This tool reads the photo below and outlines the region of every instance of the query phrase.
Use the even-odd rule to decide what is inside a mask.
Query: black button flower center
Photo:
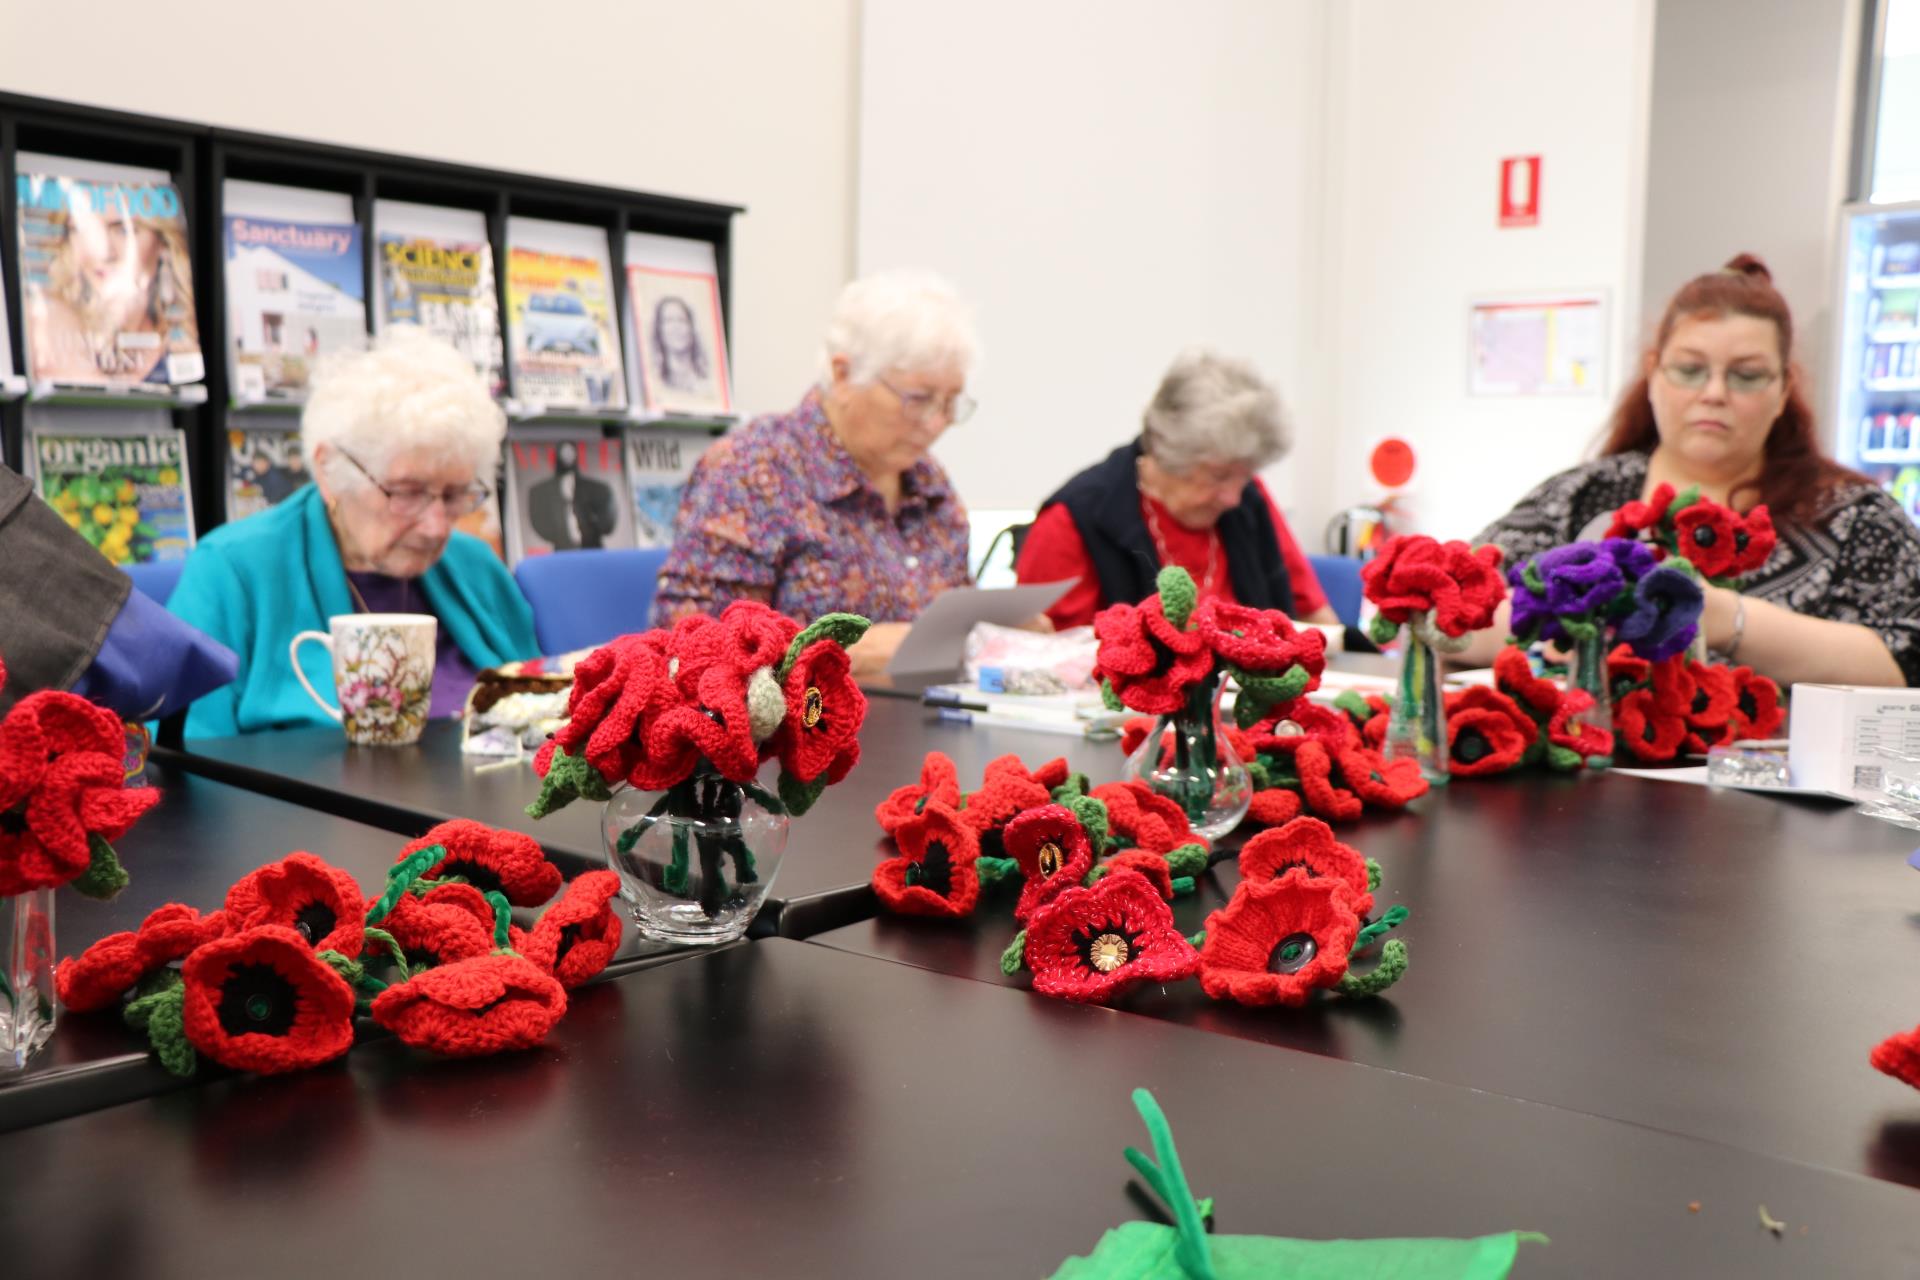
[[[502,891],[501,880],[495,871],[470,860],[460,859],[450,859],[440,865],[439,878],[462,877],[482,893]]]
[[[233,966],[222,985],[216,1013],[220,1026],[229,1035],[256,1034],[284,1036],[290,1033],[298,1008],[298,993],[295,985],[270,965],[263,963],[242,963]]]
[[[810,685],[804,692],[802,721],[805,728],[812,729],[820,722],[824,709],[824,700],[821,689]]]
[[[1743,530],[1735,530],[1734,535],[1734,544],[1736,553],[1744,553],[1750,543],[1750,536]]]
[[[1710,526],[1702,525],[1694,529],[1692,533],[1693,540],[1698,547],[1711,548],[1717,540],[1717,532]]]
[[[1270,973],[1284,975],[1297,973],[1308,965],[1317,953],[1317,944],[1309,933],[1297,932],[1282,939],[1271,951],[1268,959],[1267,968]]]
[[[312,945],[330,934],[337,925],[337,913],[326,903],[315,899],[300,907],[295,914],[293,926]]]
[[[0,813],[0,832],[12,836],[19,836],[27,831],[27,823],[24,805],[18,808]]]
[[[1738,705],[1741,712],[1749,721],[1759,720],[1760,714],[1755,697],[1750,689],[1742,687],[1738,696]]]
[[[1065,861],[1064,853],[1056,843],[1050,841],[1041,845],[1037,857],[1039,871],[1043,877],[1051,877],[1061,870]]]
[[[943,898],[950,897],[952,890],[952,869],[951,856],[943,841],[935,839],[928,841],[922,861],[909,865],[905,881],[910,885],[919,885]]]
[[[1467,764],[1471,764],[1493,753],[1493,748],[1483,733],[1476,728],[1461,729],[1456,738],[1453,753],[1455,759]]]
[[[1691,714],[1698,715],[1705,713],[1709,708],[1710,700],[1704,688],[1696,691],[1691,707]]]

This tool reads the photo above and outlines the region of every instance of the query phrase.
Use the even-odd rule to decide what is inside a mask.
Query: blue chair
[[[184,560],[174,560],[124,566],[124,570],[132,580],[134,588],[162,606],[166,605],[184,567]]]
[[[619,635],[647,629],[661,568],[667,555],[666,549],[600,549],[558,551],[525,559],[515,568],[515,578],[534,611],[537,639],[544,654],[557,654],[600,645]]]
[[[1360,573],[1361,561],[1351,557],[1332,555],[1309,555],[1309,560],[1328,600],[1342,624],[1350,628],[1358,627],[1363,596]]]

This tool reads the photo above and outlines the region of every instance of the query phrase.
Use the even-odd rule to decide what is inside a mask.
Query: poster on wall
[[[627,401],[613,293],[607,232],[598,227],[517,217],[510,219],[507,273],[508,321],[515,398],[534,407],[588,410],[623,410]]]
[[[35,381],[161,391],[172,385],[199,382],[205,374],[192,283],[189,234],[182,195],[165,171],[23,152],[15,156],[18,269],[28,376]]]
[[[634,511],[636,543],[640,548],[666,548],[672,546],[674,521],[691,472],[712,438],[704,433],[676,427],[634,427],[626,432],[629,476]]]
[[[715,250],[711,242],[632,232],[626,242],[630,334],[629,365],[637,372],[637,402],[647,416],[679,415],[711,419],[731,416],[728,356]]]
[[[117,566],[185,559],[194,542],[186,437],[163,410],[39,409],[31,406],[27,422],[27,455],[38,494],[77,532]]]
[[[478,211],[436,207],[389,200],[376,201],[374,216],[379,282],[376,294],[376,324],[379,332],[394,324],[414,324],[451,344],[472,362],[495,396],[504,395],[505,385],[493,255],[484,215]]]
[[[557,550],[634,547],[634,526],[622,440],[604,436],[595,429],[527,428],[510,433],[507,443],[506,529],[508,557],[512,562]]]
[[[1471,304],[1469,392],[1476,396],[1519,396],[1600,395],[1605,391],[1605,359],[1608,342],[1605,295],[1598,292],[1542,296],[1475,299]]]
[[[235,402],[297,401],[305,397],[315,367],[327,354],[363,350],[367,342],[362,237],[350,195],[238,180],[226,180],[223,190],[225,266],[229,361]]]

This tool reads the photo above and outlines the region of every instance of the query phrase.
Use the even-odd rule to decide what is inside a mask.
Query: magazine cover
[[[275,505],[299,489],[309,478],[304,461],[298,428],[276,424],[259,428],[235,429],[228,431],[228,471],[226,517],[231,522]]]
[[[350,196],[231,180],[225,184],[225,285],[234,400],[241,402],[299,398],[305,394],[314,365],[327,353],[364,349],[366,333],[361,229],[353,219]]]
[[[77,384],[156,387],[200,381],[205,374],[194,302],[188,231],[181,194],[164,172],[19,152],[16,185],[21,305],[29,378]]]
[[[393,324],[414,324],[445,340],[470,359],[496,397],[505,394],[505,383],[493,257],[483,213],[380,200],[375,211],[379,277],[376,316],[380,332]]]
[[[664,548],[672,545],[674,520],[689,476],[711,438],[685,429],[663,428],[631,428],[627,433],[629,479],[633,502],[637,546],[644,548]]]
[[[522,218],[510,219],[507,291],[514,390],[517,399],[542,406],[587,409],[623,409],[626,397],[605,233],[597,228]]]
[[[728,364],[715,252],[712,243],[632,232],[626,243],[628,298],[634,347],[628,352],[639,372],[640,401],[646,413],[713,417],[732,414]]]
[[[8,309],[3,298],[0,298],[0,383],[14,375],[11,350]],[[6,253],[4,245],[0,245],[0,279],[4,278],[4,260]]]
[[[621,441],[589,432],[560,430],[513,433],[508,438],[508,552],[513,561],[558,550],[634,547],[634,529]]]
[[[193,543],[185,435],[160,419],[148,430],[89,430],[65,417],[57,425],[44,422],[29,425],[29,446],[38,492],[77,531],[117,565],[185,559]]]

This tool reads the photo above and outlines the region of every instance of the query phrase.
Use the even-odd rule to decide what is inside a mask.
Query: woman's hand
[[[858,642],[848,649],[852,677],[857,681],[881,675],[911,628],[912,623],[902,622],[873,623]]]

